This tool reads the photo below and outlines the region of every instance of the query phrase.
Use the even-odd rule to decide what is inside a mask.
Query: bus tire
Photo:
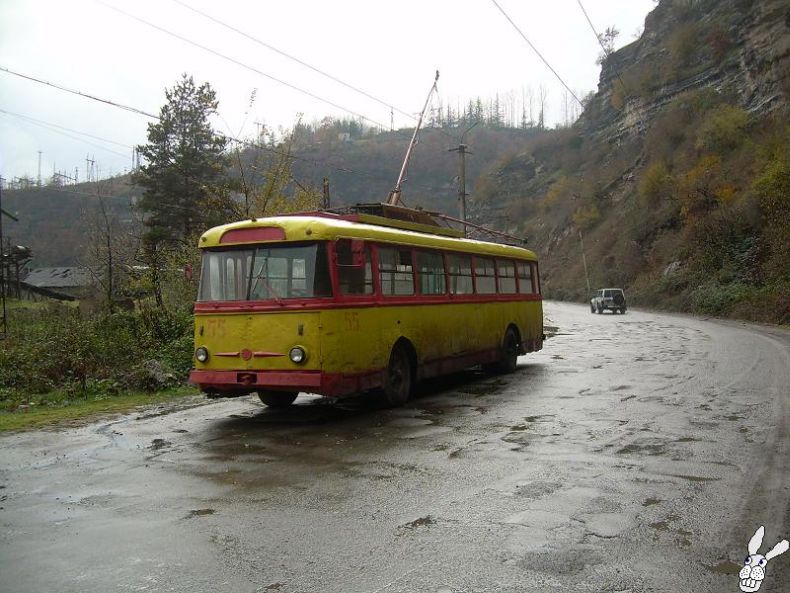
[[[505,333],[502,345],[502,357],[497,364],[497,368],[498,372],[505,374],[513,373],[517,367],[517,360],[519,352],[519,339],[516,330],[510,326]]]
[[[295,392],[285,392],[265,390],[260,390],[257,393],[262,403],[269,407],[276,408],[284,408],[290,406],[296,399],[299,393]]]
[[[392,350],[386,371],[383,388],[385,398],[388,404],[392,406],[398,406],[407,402],[411,394],[412,385],[414,378],[413,367],[410,354],[405,345],[401,343],[396,343]]]

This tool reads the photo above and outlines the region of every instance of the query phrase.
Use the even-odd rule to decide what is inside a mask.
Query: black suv
[[[615,312],[625,313],[627,308],[624,293],[621,288],[605,288],[597,291],[590,302],[591,313],[603,313],[603,311],[608,310]]]

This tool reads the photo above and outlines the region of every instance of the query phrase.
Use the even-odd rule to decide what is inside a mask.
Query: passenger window
[[[473,294],[472,261],[470,256],[452,254],[448,254],[447,259],[450,284],[450,292],[453,294]]]
[[[513,261],[497,259],[496,261],[499,286],[499,292],[505,294],[512,294],[516,293],[516,288],[515,269]]]
[[[496,293],[496,283],[493,259],[475,257],[474,262],[474,266],[476,281],[476,292],[479,294],[492,294]]]
[[[382,294],[389,296],[414,294],[414,275],[411,250],[407,249],[379,247],[378,250],[380,279]]]
[[[336,261],[341,295],[364,295],[373,293],[373,283],[370,248],[367,244],[360,247],[347,238],[336,241]]]
[[[519,292],[523,294],[533,294],[533,290],[531,268],[530,264],[527,262],[519,262],[517,264],[517,270],[519,282]]]
[[[538,270],[538,265],[535,263],[531,263],[530,265],[532,272],[533,290],[535,294],[540,294],[541,292],[540,280]]]
[[[422,251],[416,251],[416,258],[417,266],[419,273],[419,280],[420,294],[427,295],[446,294],[446,287],[444,263],[441,253]]]

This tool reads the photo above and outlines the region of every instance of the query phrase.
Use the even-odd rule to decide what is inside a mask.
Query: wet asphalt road
[[[564,591],[571,592],[735,592],[747,542],[758,525],[766,525],[765,549],[790,533],[790,331],[633,311],[625,315],[592,315],[582,306],[546,303],[547,323],[559,328],[540,353],[521,358],[517,373],[503,378],[471,372],[423,385],[419,397],[402,409],[380,409],[369,396],[336,405],[303,394],[291,410],[271,411],[250,398],[207,403],[199,397],[78,428],[0,436],[0,592],[214,591],[343,593]],[[790,591],[790,553],[770,560],[762,592]]]

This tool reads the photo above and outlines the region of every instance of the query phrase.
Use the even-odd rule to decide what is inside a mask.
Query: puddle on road
[[[529,423],[542,422],[549,422],[552,420],[543,420],[544,418],[549,419],[557,416],[553,414],[546,414],[544,415],[536,415],[524,417],[524,420]]]
[[[460,393],[472,395],[478,397],[495,394],[500,390],[500,388],[507,384],[503,381],[499,381],[490,384],[476,385],[470,386],[459,389]]]
[[[521,498],[525,498],[530,500],[537,499],[550,495],[563,488],[563,482],[557,482],[541,481],[536,481],[517,485],[515,489],[515,495]]]
[[[738,575],[743,565],[739,565],[729,560],[725,560],[713,565],[706,565],[705,568],[709,571],[717,574],[732,575]]]
[[[186,518],[191,518],[203,516],[212,515],[216,513],[215,509],[207,508],[202,509],[190,510]]]
[[[166,440],[162,438],[156,438],[152,440],[151,444],[148,448],[152,450],[156,451],[172,446],[172,442]]]
[[[665,449],[666,445],[664,442],[659,444],[644,444],[646,445],[632,444],[628,445],[615,452],[619,454],[643,453],[652,456],[665,455],[666,453]]]
[[[425,526],[428,526],[436,523],[435,519],[432,518],[430,514],[419,518],[399,526],[400,529],[414,529]]]
[[[698,482],[702,483],[707,482],[720,481],[722,478],[712,477],[706,477],[700,476],[686,475],[668,474],[668,476],[673,477],[679,478],[694,482]]]

